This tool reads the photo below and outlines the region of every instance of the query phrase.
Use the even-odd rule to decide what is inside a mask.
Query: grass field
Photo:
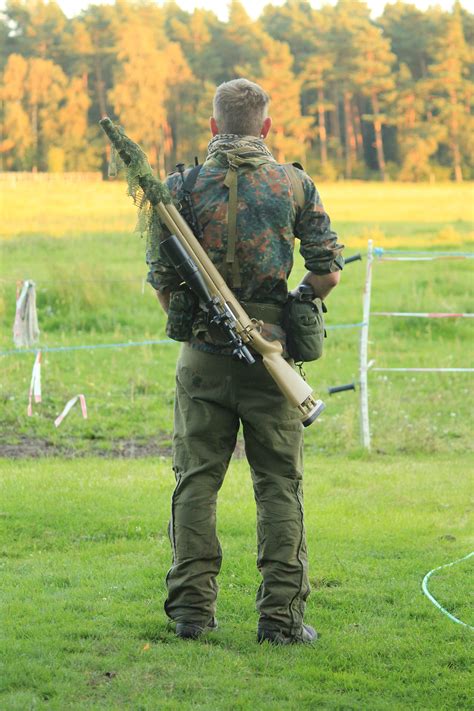
[[[256,615],[253,601],[259,578],[255,565],[255,512],[246,464],[234,459],[222,490],[219,513],[219,532],[224,552],[218,610],[220,629],[197,643],[179,642],[168,628],[162,608],[165,573],[171,561],[166,529],[172,480],[168,461],[45,460],[3,463],[2,490],[2,658],[0,708],[10,711],[30,709],[226,709],[334,709],[343,710],[469,709],[471,697],[469,672],[472,661],[472,632],[447,620],[420,592],[423,574],[470,551],[469,523],[472,482],[466,476],[470,457],[372,457],[357,462],[338,455],[323,459],[310,454],[306,463],[305,502],[312,589],[306,618],[319,629],[322,638],[314,648],[271,648],[255,644]],[[433,575],[429,589],[443,605],[466,622],[474,624],[467,600],[472,561]]]
[[[0,351],[12,349],[11,332],[14,316],[16,279],[33,278],[37,283],[41,343],[49,347],[165,339],[165,320],[148,285],[142,294],[142,280],[145,274],[142,239],[132,233],[135,215],[123,185],[94,183],[63,186],[53,184],[4,188],[5,207],[4,240],[0,245],[2,269],[0,288]],[[44,354],[43,383],[44,400],[30,419],[25,415],[33,358],[32,354],[2,358],[3,440],[14,447],[28,442],[31,449],[70,453],[118,451],[135,447],[135,451],[165,451],[170,440],[175,362],[179,347],[176,343],[145,347],[64,352]],[[472,245],[472,186],[416,186],[349,183],[323,186],[322,193],[349,255],[366,245],[367,235],[374,237],[375,244],[410,248],[423,246],[465,251]],[[372,374],[369,382],[374,447],[381,452],[409,452],[464,451],[472,447],[469,429],[469,375]],[[372,307],[374,311],[441,311],[474,312],[471,261],[440,261],[427,263],[380,263],[375,266]],[[472,321],[468,320],[432,321],[372,318],[370,355],[379,367],[415,366],[472,367]],[[359,441],[358,395],[352,392],[328,398],[328,412],[307,434],[307,451],[356,451]],[[327,387],[358,380],[358,329],[329,330],[324,359],[306,367],[309,382],[322,395]],[[357,262],[346,269],[340,286],[328,300],[327,325],[358,323],[362,318],[362,293],[365,263]],[[91,418],[85,422],[74,411],[57,432],[51,423],[71,395],[85,393]],[[291,283],[296,284],[304,270],[298,257]]]
[[[369,379],[373,454],[360,451],[357,391],[328,397],[326,387],[358,380],[358,329],[329,330],[324,359],[306,367],[308,380],[327,402],[327,411],[305,434],[305,493],[312,585],[307,618],[323,633],[316,648],[272,649],[255,645],[255,514],[246,463],[234,457],[220,500],[219,528],[225,554],[219,609],[220,630],[197,644],[179,643],[168,629],[162,608],[164,575],[171,560],[166,530],[172,481],[170,451],[176,344],[43,353],[43,401],[28,419],[26,409],[34,354],[2,356],[0,458],[1,477],[0,508],[2,583],[0,709],[239,709],[469,709],[470,631],[449,621],[420,593],[421,578],[431,569],[466,555],[473,548],[468,536],[472,501],[472,374],[371,374]],[[28,278],[36,280],[42,346],[57,347],[165,339],[165,321],[149,288],[142,289],[145,244],[132,232],[136,216],[121,183],[62,184],[4,185],[0,250],[0,352],[11,350],[16,281]],[[411,185],[346,183],[320,186],[324,201],[349,255],[366,247],[368,237],[378,246],[417,249],[473,250],[472,185]],[[474,312],[472,262],[375,263],[372,310]],[[380,367],[410,366],[473,367],[472,320],[373,319],[370,331],[370,355]],[[345,269],[340,287],[328,298],[328,326],[361,322],[365,263],[356,262]],[[474,625],[467,599],[472,560],[434,574],[429,589],[451,613]],[[86,395],[90,419],[86,421],[75,408],[57,431],[52,423],[68,399],[81,391]],[[296,284],[305,269],[297,257],[291,284]]]

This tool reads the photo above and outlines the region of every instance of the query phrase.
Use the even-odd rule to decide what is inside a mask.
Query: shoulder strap
[[[288,164],[282,164],[282,165],[290,181],[293,191],[296,202],[300,210],[302,210],[305,204],[305,198],[303,186],[301,179],[298,174],[297,170],[300,166],[299,164],[297,165],[290,163]]]
[[[229,190],[227,217],[227,247],[224,279],[230,279],[233,288],[241,288],[241,278],[239,261],[236,253],[237,231],[237,210],[238,188],[238,170],[245,164],[245,160],[237,156],[231,156],[228,153],[228,169],[224,180],[224,184]]]
[[[194,188],[199,174],[203,164],[198,164],[192,167],[187,174],[185,178],[183,174],[184,170],[184,164],[177,164],[177,167],[182,177],[182,183],[181,188],[183,196],[183,201],[186,207],[185,217],[189,223],[192,230],[196,237],[201,241],[203,237],[202,229],[199,222],[192,198],[192,192]]]

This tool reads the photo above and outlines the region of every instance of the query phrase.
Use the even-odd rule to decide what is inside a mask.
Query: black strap
[[[189,172],[186,177],[183,184],[182,188],[186,193],[191,194],[193,190],[199,174],[202,168],[202,164],[198,164],[193,167]]]
[[[193,190],[203,164],[197,164],[191,168],[185,178],[184,175],[184,164],[180,163],[176,166],[181,175],[182,181],[181,190],[183,194],[183,201],[184,217],[188,221],[193,232],[199,241],[203,239],[203,234],[192,199],[192,190]]]

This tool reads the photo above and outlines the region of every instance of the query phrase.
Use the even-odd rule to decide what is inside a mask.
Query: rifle
[[[249,346],[262,356],[264,365],[280,390],[292,406],[297,408],[303,425],[308,427],[325,408],[324,402],[313,397],[313,390],[282,356],[282,345],[277,341],[268,341],[260,335],[258,322],[250,318],[232,292],[198,241],[187,223],[173,204],[171,195],[166,185],[154,176],[145,154],[139,146],[108,118],[104,117],[99,123],[127,168],[130,194],[142,210],[145,203],[149,203],[152,212],[148,221],[151,231],[156,224],[155,217],[169,230],[171,237],[162,241],[161,245],[182,278],[197,295],[216,324],[220,325],[233,347],[236,355],[250,364],[255,361],[249,350]]]

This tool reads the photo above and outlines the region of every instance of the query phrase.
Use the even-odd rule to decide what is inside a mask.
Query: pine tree
[[[109,108],[107,98],[108,91],[112,88],[114,71],[117,59],[118,33],[122,23],[121,5],[112,6],[102,5],[92,5],[85,11],[83,19],[86,34],[83,47],[83,55],[87,63],[89,79],[88,84],[92,103],[91,118],[95,125],[101,117],[109,114]]]
[[[216,86],[223,75],[223,65],[224,59],[218,51],[218,41],[223,32],[223,25],[212,12],[197,9],[191,14],[184,13],[177,6],[170,3],[166,8],[166,20],[167,34],[170,41],[178,43],[188,63],[194,78],[180,85],[172,94],[167,104],[169,122],[173,138],[173,150],[169,161],[172,165],[177,161],[190,163],[194,156],[201,156],[205,153],[209,137],[209,117],[212,112],[212,100]]]
[[[0,143],[0,154],[2,161],[2,169],[29,169],[28,160],[33,141],[29,118],[24,102],[26,77],[28,70],[28,61],[20,55],[12,54],[9,58],[3,73],[0,91],[0,99],[3,107],[3,111],[1,131],[2,139]]]
[[[415,81],[427,76],[428,68],[431,61],[430,41],[433,34],[443,29],[437,26],[435,16],[422,11],[412,4],[399,0],[392,4],[386,4],[382,15],[377,22],[382,28],[385,36],[390,42],[391,49],[395,55],[399,66],[403,63],[409,68],[412,76]]]
[[[67,22],[67,18],[57,3],[53,0],[8,0],[6,7],[6,12],[11,28],[9,36],[10,51],[29,57],[33,56],[51,60],[62,67],[65,57],[63,42]]]
[[[9,56],[11,49],[8,45],[10,44],[10,37],[11,31],[8,25],[8,21],[6,15],[0,14],[0,71],[3,71]]]
[[[222,34],[216,36],[216,47],[223,60],[222,73],[218,79],[218,83],[242,76],[251,75],[255,76],[260,67],[260,63],[265,56],[265,52],[262,44],[265,34],[258,23],[251,20],[239,0],[231,0],[229,4],[229,21],[223,28]]]
[[[383,181],[387,178],[382,131],[382,127],[387,121],[387,116],[384,111],[393,99],[394,82],[392,68],[395,58],[390,49],[389,41],[383,37],[382,30],[369,21],[360,26],[360,30],[354,37],[354,47],[356,51],[355,65],[356,69],[353,76],[355,85],[362,96],[366,96],[370,101],[372,111],[363,118],[373,124],[378,165]]]
[[[328,81],[330,82],[335,112],[333,125],[336,130],[336,143],[341,132],[339,125],[339,116],[343,117],[342,130],[345,159],[345,177],[351,178],[357,162],[358,139],[356,134],[355,109],[355,95],[359,88],[357,80],[359,51],[359,38],[364,35],[370,22],[369,10],[365,2],[352,2],[352,0],[339,0],[334,7],[325,7],[321,12],[328,25],[326,51],[330,59],[332,66],[328,73]]]
[[[328,145],[326,123],[326,111],[334,107],[327,99],[325,93],[327,84],[327,80],[332,64],[328,55],[314,55],[307,61],[305,69],[302,73],[302,87],[306,94],[306,110],[310,115],[314,113],[317,117],[317,129],[319,138],[320,152],[320,159],[323,166],[328,162]],[[310,97],[314,95],[313,103],[310,103]]]
[[[306,145],[312,120],[301,115],[300,101],[301,81],[296,78],[292,70],[293,60],[288,45],[277,41],[269,37],[265,37],[263,41],[265,56],[261,63],[260,73],[256,79],[269,95],[271,100],[270,113],[274,122],[267,141],[276,159],[280,162],[299,160],[305,163],[306,153]]]
[[[315,56],[317,40],[322,37],[324,30],[317,22],[318,15],[307,0],[288,0],[281,6],[266,5],[259,21],[265,32],[278,41],[287,43],[294,58],[293,69],[296,75],[306,72],[308,62]]]
[[[75,169],[78,165],[77,156],[87,151],[87,110],[89,101],[79,79],[68,79],[60,67],[49,60],[35,57],[26,59],[20,55],[11,54],[3,74],[0,97],[4,105],[2,133],[5,138],[0,145],[6,166],[19,169],[48,170],[53,156],[56,170]],[[86,167],[86,162],[81,162],[82,168]]]
[[[173,16],[168,5],[167,11],[168,17],[168,25],[167,36],[173,41],[179,43],[184,54],[194,75],[202,84],[213,81],[217,82],[223,73],[223,64],[225,60],[217,50],[215,39],[218,34],[222,35],[222,24],[212,12],[197,9],[190,15],[180,12],[178,17]]]
[[[64,99],[58,113],[58,124],[61,130],[61,140],[56,149],[61,151],[64,171],[81,171],[96,170],[100,168],[100,156],[102,152],[102,144],[95,139],[97,135],[97,126],[88,126],[88,113],[91,103],[83,77],[71,77],[64,93]]]
[[[328,161],[328,146],[326,112],[334,108],[328,97],[329,72],[333,63],[326,40],[330,29],[327,17],[322,13],[315,11],[306,0],[288,0],[284,5],[277,7],[270,5],[265,7],[260,21],[263,28],[271,37],[289,45],[294,61],[293,69],[301,84],[301,109],[303,115],[312,117],[312,126],[309,132],[309,139],[311,143],[319,142],[319,154],[321,165],[324,169]]]
[[[443,33],[437,36],[433,48],[434,61],[429,68],[429,77],[426,84],[430,92],[430,104],[438,123],[445,127],[445,139],[449,148],[454,177],[457,182],[463,181],[462,160],[462,146],[469,144],[473,128],[472,119],[469,114],[473,93],[473,84],[468,75],[470,55],[465,41],[459,2],[456,3],[452,13],[445,17]]]
[[[398,159],[402,163],[398,176],[400,180],[415,181],[430,178],[432,173],[430,162],[432,156],[436,153],[443,131],[442,127],[431,121],[426,121],[426,88],[422,82],[415,80],[408,65],[402,63],[397,74],[397,92],[393,114],[397,130]]]
[[[152,165],[160,170],[161,174],[166,174],[166,160],[173,152],[173,136],[168,117],[168,103],[182,84],[191,81],[192,75],[178,43],[169,43],[163,32],[163,18],[156,7],[153,12],[153,22],[149,21],[149,9],[147,5],[145,13],[136,12],[128,13],[118,32],[118,56],[120,63],[117,69],[114,87],[109,93],[109,98],[113,105],[116,113],[129,132],[143,147],[148,153]]]

